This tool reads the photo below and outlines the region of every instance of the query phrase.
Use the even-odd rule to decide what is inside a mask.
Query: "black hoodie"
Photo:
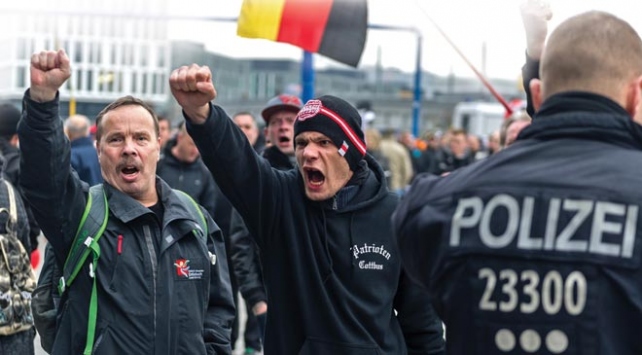
[[[396,195],[387,191],[382,170],[370,156],[365,157],[369,168],[360,184],[347,186],[333,200],[321,202],[309,201],[304,193],[303,180],[298,170],[277,171],[255,153],[240,130],[235,126],[220,107],[212,106],[211,115],[203,125],[187,124],[187,129],[201,152],[203,160],[213,174],[218,185],[243,217],[260,247],[265,280],[270,301],[265,339],[265,354],[396,354],[418,353],[427,354],[444,352],[441,323],[427,301],[427,294],[409,281],[402,269],[400,257],[392,231],[390,217],[398,202]],[[353,195],[352,199],[340,199],[346,195]]]

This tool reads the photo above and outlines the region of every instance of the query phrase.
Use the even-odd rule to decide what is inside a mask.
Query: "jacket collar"
[[[110,207],[110,212],[118,219],[127,223],[148,213],[152,213],[151,210],[144,206],[136,200],[105,182],[104,185]],[[170,187],[161,179],[156,176],[156,189],[160,200],[164,208],[163,225],[167,225],[170,222],[177,219],[184,219],[197,222],[198,216],[192,216],[189,210],[183,204]]]
[[[532,124],[524,129],[519,135],[518,140],[531,139],[546,140],[566,138],[577,138],[605,142],[633,149],[642,149],[642,126],[634,122],[628,113],[619,105],[606,97],[586,92],[569,92],[555,95],[547,99],[535,116]]]

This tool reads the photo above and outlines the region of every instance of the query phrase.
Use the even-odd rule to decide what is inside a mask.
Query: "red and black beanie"
[[[330,95],[325,95],[313,100],[309,100],[298,113],[294,126],[294,137],[298,136],[301,132],[312,131],[321,133],[328,137],[337,146],[339,154],[346,158],[351,170],[356,171],[359,163],[366,154],[366,146],[364,138],[364,134],[361,128],[361,117],[357,109],[344,100]]]

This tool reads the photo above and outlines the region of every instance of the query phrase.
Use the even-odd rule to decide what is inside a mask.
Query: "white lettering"
[[[520,249],[533,249],[538,250],[542,249],[543,241],[541,238],[531,238],[530,234],[532,221],[534,210],[534,197],[525,197],[522,210],[517,247]]]
[[[492,268],[481,268],[478,273],[478,279],[485,280],[485,287],[479,302],[479,309],[483,311],[492,311],[511,312],[519,308],[519,312],[523,314],[530,314],[536,312],[541,307],[546,314],[557,315],[563,307],[570,316],[577,316],[582,314],[587,302],[588,292],[587,281],[583,273],[579,271],[571,271],[565,280],[558,270],[551,270],[544,275],[541,288],[538,289],[540,277],[539,272],[532,270],[523,270],[519,275],[514,269],[503,269],[498,272],[500,282],[502,282],[501,291],[499,298],[499,303],[493,299],[497,282],[497,275]],[[518,279],[524,281],[521,289],[516,287]]]
[[[517,201],[509,195],[501,194],[493,197],[488,203],[484,209],[480,224],[480,238],[488,248],[501,248],[505,247],[511,243],[515,237],[519,223],[519,207]],[[493,234],[490,228],[491,224],[491,218],[495,211],[495,209],[500,207],[505,207],[508,213],[508,222],[503,234],[497,236]]]
[[[472,238],[477,242],[488,248],[499,249],[511,246],[523,250],[546,250],[579,253],[590,253],[613,257],[633,258],[636,241],[639,206],[600,201],[552,198],[548,201],[537,202],[535,197],[525,196],[521,202],[512,196],[505,194],[499,194],[492,197],[485,205],[480,197],[463,198],[459,200],[451,222],[449,246],[460,247],[462,234]],[[385,249],[364,244],[364,247],[352,249],[356,259],[360,253],[372,252],[385,255]],[[546,216],[545,226],[533,225],[536,216]]]
[[[482,310],[495,311],[497,308],[497,303],[490,300],[494,289],[496,284],[496,278],[495,274],[493,270],[488,268],[484,268],[479,270],[478,278],[481,279],[486,278],[487,280],[485,289],[482,298],[480,299],[479,308]]]
[[[634,247],[639,207],[634,205],[629,205],[627,211],[627,216],[625,226],[624,239],[622,245],[622,257],[631,258],[633,255],[633,251]]]
[[[550,200],[547,218],[545,235],[544,250],[552,250],[554,246],[554,243],[556,235],[561,203],[561,200],[557,198],[553,198]]]
[[[595,208],[592,230],[591,229],[589,251],[594,253],[612,256],[620,256],[620,246],[603,242],[602,239],[604,233],[609,233],[618,235],[622,233],[622,224],[611,222],[606,220],[607,215],[625,216],[625,206],[608,202],[597,202]]]
[[[532,313],[536,311],[539,305],[540,299],[537,289],[539,282],[539,277],[538,273],[532,270],[524,270],[521,275],[521,280],[529,282],[524,285],[523,292],[531,300],[527,303],[520,303],[520,311],[525,314]]]
[[[368,262],[362,260],[360,261],[359,261],[358,265],[360,269],[380,270],[382,270],[384,268],[382,264],[378,264],[372,261]]]
[[[585,252],[587,249],[587,240],[570,240],[575,234],[578,229],[591,213],[593,206],[593,202],[584,200],[563,200],[563,209],[566,211],[577,211],[569,223],[556,238],[555,250],[566,251]]]
[[[500,301],[499,306],[500,311],[507,312],[513,311],[516,307],[518,303],[518,292],[514,289],[518,279],[517,275],[515,271],[510,269],[505,269],[500,271],[499,276],[500,280],[508,280],[502,287],[502,292],[508,296],[508,301]]]
[[[483,207],[483,202],[481,198],[477,197],[472,197],[470,198],[460,199],[455,213],[452,220],[450,238],[450,246],[459,246],[460,242],[461,228],[467,228],[474,227],[479,221]],[[472,211],[470,215],[466,217],[465,216],[468,211]]]
[[[587,297],[587,283],[586,279],[582,273],[578,271],[573,271],[568,276],[565,283],[565,289],[564,293],[565,297],[564,303],[567,311],[570,315],[579,315],[583,310],[585,306]],[[575,294],[577,295],[577,300],[572,296]]]
[[[553,270],[546,274],[542,283],[542,306],[545,312],[550,315],[557,314],[562,306],[563,299],[562,295],[563,289],[563,283],[562,278],[559,272]]]

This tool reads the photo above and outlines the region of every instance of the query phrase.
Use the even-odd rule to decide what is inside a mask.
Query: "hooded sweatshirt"
[[[266,287],[270,301],[265,339],[265,354],[405,354],[409,352],[427,354],[443,352],[442,324],[435,315],[425,292],[409,281],[402,269],[390,218],[398,202],[396,195],[387,191],[383,171],[371,156],[366,156],[366,171],[357,184],[347,186],[329,201],[315,202],[307,199],[299,170],[279,171],[272,169],[268,162],[256,155],[244,136],[219,106],[212,106],[210,117],[203,125],[187,124],[187,129],[201,152],[203,160],[214,176],[221,189],[243,217],[251,233],[260,247]]]

